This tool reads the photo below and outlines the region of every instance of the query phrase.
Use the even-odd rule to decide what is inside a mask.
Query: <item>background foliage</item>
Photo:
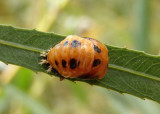
[[[160,40],[159,37],[160,23],[158,23],[160,19],[159,11],[160,11],[159,5],[160,1],[156,0],[148,1],[150,0],[101,0],[101,2],[94,0],[78,0],[74,1],[68,0],[7,0],[3,1],[0,1],[0,24],[11,24],[15,26],[29,28],[34,28],[43,31],[50,31],[65,35],[76,34],[83,36],[93,37],[105,43],[123,47],[126,46],[129,48],[141,50],[154,54],[158,54],[160,49],[159,44]],[[125,94],[123,97],[121,94],[111,91],[105,90],[102,88],[94,86],[93,87],[81,82],[75,84],[67,80],[60,82],[58,78],[54,77],[44,76],[47,74],[39,73],[37,74],[27,69],[11,65],[7,66],[2,63],[0,65],[0,113],[10,114],[33,113],[43,114],[52,113],[84,113],[88,114],[92,113],[125,114],[131,113],[144,114],[160,113],[159,107],[160,105],[154,102],[147,100],[144,101],[138,98]]]

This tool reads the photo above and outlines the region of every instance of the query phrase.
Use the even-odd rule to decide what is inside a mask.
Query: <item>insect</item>
[[[43,52],[41,55],[44,59],[41,60],[40,64],[49,64],[47,72],[51,72],[52,70],[57,72],[62,76],[65,78],[73,78],[92,79],[100,79],[104,77],[107,71],[109,59],[108,54],[108,50],[105,45],[94,39],[85,37],[81,37],[74,35],[70,35],[65,38],[65,39],[55,46],[46,52]]]

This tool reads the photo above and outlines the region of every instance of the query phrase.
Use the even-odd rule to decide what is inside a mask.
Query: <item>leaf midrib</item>
[[[126,72],[136,75],[142,77],[148,78],[156,81],[160,81],[160,78],[155,76],[144,73],[137,71],[127,68],[122,67],[117,65],[111,64],[109,64],[108,68],[115,69]]]
[[[31,47],[24,45],[23,45],[16,43],[11,42],[2,40],[0,40],[0,44],[7,45],[8,46],[17,48],[26,50],[40,53],[40,52],[44,51],[42,49]]]
[[[157,81],[160,81],[160,78],[155,76],[144,73],[137,71],[127,68],[112,64],[109,64],[108,68],[120,70],[121,71],[130,73],[138,76],[143,77]],[[27,46],[16,43],[11,42],[2,40],[0,40],[0,44],[6,45],[12,47],[18,48],[30,51],[41,53],[43,50],[44,52],[44,50],[37,48]]]

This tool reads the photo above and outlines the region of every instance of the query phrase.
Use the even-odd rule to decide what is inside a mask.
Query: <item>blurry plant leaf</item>
[[[72,88],[73,93],[77,95],[74,95],[77,97],[79,101],[83,103],[83,105],[88,104],[88,101],[87,94],[84,90],[84,89],[81,85],[77,83],[75,87],[75,84],[73,83],[69,83],[71,88]]]
[[[8,108],[9,100],[9,96],[3,92],[1,93],[0,94],[0,113],[2,114],[4,110]],[[0,89],[2,89],[1,87]]]
[[[33,74],[32,76],[33,72],[32,71],[25,68],[20,68],[20,70],[18,70],[18,71],[11,82],[12,84],[16,86],[16,87],[22,89],[20,90],[28,91],[30,86],[31,86],[31,84],[33,80]]]
[[[40,102],[27,95],[26,93],[20,90],[13,85],[12,84],[8,84],[8,85],[4,87],[5,93],[11,97],[9,98],[13,98],[18,100],[16,101],[22,101],[22,103],[30,109],[33,113],[34,114],[55,114],[51,111],[53,110],[48,109],[48,107],[47,107]]]
[[[147,98],[156,101],[160,103],[160,57],[158,56],[154,56],[146,54],[145,53],[132,50],[129,50],[125,48],[120,48],[114,47],[107,45],[109,52],[109,64],[108,71],[106,75],[103,79],[99,80],[87,80],[73,79],[76,80],[86,82],[93,85],[97,85],[106,88],[114,90],[121,93],[126,93],[142,98]],[[65,38],[65,36],[58,35],[51,33],[47,33],[39,32],[35,30],[30,30],[14,28],[10,26],[5,26],[1,25],[0,28],[0,60],[1,60],[6,63],[19,65],[27,68],[37,72],[46,72],[44,68],[37,63],[41,60],[40,55],[39,57],[41,51],[47,50],[55,45]]]

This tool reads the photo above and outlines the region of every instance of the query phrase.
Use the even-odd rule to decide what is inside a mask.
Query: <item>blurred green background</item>
[[[142,50],[149,53],[157,55],[159,54],[160,46],[160,0],[0,0],[0,24],[9,24],[15,26],[24,28],[35,29],[46,32],[53,32],[64,35],[76,34],[77,35],[95,38],[107,44],[122,47],[126,47],[131,49]],[[30,70],[11,65],[6,65],[0,61],[0,114],[160,114],[160,104],[149,100],[145,100],[126,94],[122,95],[116,92],[99,87],[89,85],[85,83],[81,82],[74,83],[67,80],[60,82],[58,77],[50,77],[49,75],[42,73],[36,73]]]

